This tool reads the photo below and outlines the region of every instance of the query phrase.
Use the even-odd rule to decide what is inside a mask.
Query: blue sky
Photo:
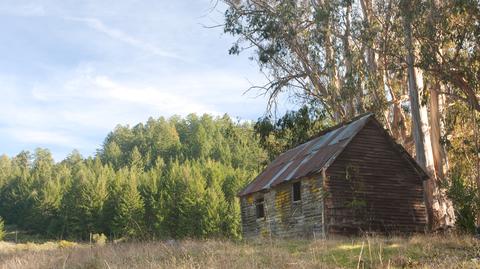
[[[0,31],[2,38],[0,44],[0,152],[12,156],[24,149],[32,150],[38,147],[50,148],[57,162],[77,148],[84,156],[92,155],[101,144],[105,136],[118,124],[134,124],[145,121],[150,117],[207,113],[218,115],[225,113],[245,120],[255,120],[265,112],[267,98],[257,97],[256,93],[243,94],[248,87],[265,81],[256,64],[248,59],[249,55],[230,56],[227,52],[233,40],[230,36],[224,34],[221,28],[208,29],[203,26],[222,24],[225,6],[221,3],[215,6],[213,0],[177,1],[149,0],[101,0],[72,1],[68,0],[10,1],[2,0],[0,4]]]

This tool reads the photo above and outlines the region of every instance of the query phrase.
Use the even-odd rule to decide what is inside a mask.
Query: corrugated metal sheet
[[[259,176],[242,191],[238,194],[241,196],[268,189],[277,185],[283,182],[303,177],[321,170],[333,162],[338,155],[342,152],[352,139],[365,125],[374,114],[369,113],[360,117],[355,120],[345,124],[340,125],[315,138],[288,151],[280,155],[271,163],[267,167]]]

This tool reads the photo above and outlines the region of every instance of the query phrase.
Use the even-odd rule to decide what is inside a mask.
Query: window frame
[[[295,202],[300,202],[302,199],[302,190],[301,181],[297,181],[297,182],[292,183],[292,201]],[[298,185],[298,190],[296,190],[296,188]],[[298,198],[297,196],[298,194]]]
[[[258,197],[255,201],[255,213],[256,219],[260,219],[265,218],[265,202],[263,197],[259,198]]]

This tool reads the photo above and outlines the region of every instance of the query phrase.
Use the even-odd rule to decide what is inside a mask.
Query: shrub
[[[77,243],[65,240],[62,240],[58,242],[58,247],[61,248],[69,248],[74,247],[78,245]]]
[[[453,176],[450,183],[448,187],[448,194],[454,204],[456,216],[456,225],[458,229],[464,232],[471,233],[476,233],[476,225],[475,221],[476,213],[478,209],[479,201],[480,200],[478,194],[475,184],[469,184],[469,182],[458,176]]]
[[[93,234],[92,239],[96,245],[102,246],[106,244],[107,238],[103,233],[101,234]]]

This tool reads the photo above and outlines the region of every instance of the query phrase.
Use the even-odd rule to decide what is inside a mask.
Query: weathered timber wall
[[[320,174],[301,180],[301,201],[292,201],[293,196],[292,191],[292,184],[298,180],[281,184],[266,193],[257,193],[241,197],[241,211],[243,235],[248,238],[257,236],[270,237],[268,236],[277,237],[311,236],[321,237],[323,235],[322,214],[323,210],[322,189],[322,182]],[[256,218],[256,211],[255,202],[257,198],[264,196],[265,218]]]
[[[328,233],[349,234],[361,231],[374,231],[386,233],[397,232],[413,232],[424,231],[427,223],[427,217],[423,194],[422,180],[409,163],[394,149],[394,145],[389,141],[381,127],[371,120],[354,138],[326,172],[325,188],[326,192],[325,207],[326,227]]]

